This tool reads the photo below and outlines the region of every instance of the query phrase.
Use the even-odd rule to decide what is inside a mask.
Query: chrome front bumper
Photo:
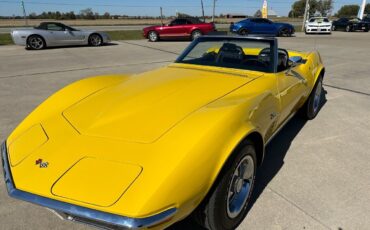
[[[45,207],[54,211],[61,217],[64,219],[83,223],[106,229],[139,229],[148,228],[162,223],[174,216],[177,210],[175,207],[158,214],[144,218],[131,218],[99,211],[51,199],[26,192],[16,189],[13,181],[9,164],[6,143],[4,142],[1,146],[1,156],[6,187],[10,196],[17,199],[33,203]]]

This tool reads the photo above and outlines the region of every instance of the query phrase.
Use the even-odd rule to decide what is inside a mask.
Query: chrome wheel
[[[29,38],[28,43],[28,44],[32,50],[33,49],[38,50],[44,48],[44,42],[42,38],[38,36],[33,36]]]
[[[192,34],[192,39],[194,40],[203,35],[202,34],[200,31],[194,31]]]
[[[149,31],[149,36],[148,36],[150,41],[154,42],[158,40],[158,34],[156,32],[152,31],[150,33]]]
[[[100,35],[94,34],[90,36],[89,39],[89,44],[93,46],[98,46],[102,45],[102,39]]]
[[[322,81],[320,78],[319,81],[316,87],[314,95],[314,100],[313,105],[314,113],[316,114],[320,106],[321,101],[322,87]]]
[[[254,166],[254,162],[253,158],[249,155],[247,155],[241,160],[235,170],[230,184],[228,189],[227,206],[227,211],[228,217],[232,219],[237,217],[240,214],[244,207],[251,194],[252,189],[254,180],[254,173],[255,175]]]
[[[332,25],[332,31],[335,31],[336,29],[335,25]]]
[[[351,30],[350,26],[346,26],[346,32],[350,32]]]

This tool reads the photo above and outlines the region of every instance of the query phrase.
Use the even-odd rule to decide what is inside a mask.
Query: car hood
[[[66,109],[62,113],[64,117],[80,134],[90,136],[122,140],[131,142],[148,143],[154,142],[177,124],[188,116],[193,112],[214,101],[222,97],[230,92],[254,79],[252,76],[240,75],[214,71],[210,72],[200,69],[179,67],[177,64],[157,70],[137,75],[124,82],[96,92]]]
[[[330,25],[333,23],[329,22],[319,22],[321,23],[317,22],[308,22],[307,25],[320,26]]]

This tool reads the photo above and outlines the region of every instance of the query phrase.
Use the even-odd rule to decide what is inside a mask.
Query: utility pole
[[[162,27],[164,25],[163,20],[163,10],[161,6],[160,9],[161,21]]]
[[[366,4],[366,0],[363,0],[361,6],[361,7],[358,14],[358,19],[359,17],[362,21],[364,14],[364,12]]]
[[[204,7],[203,0],[201,0],[201,4],[202,10],[203,21],[205,22],[205,18]]]
[[[309,13],[309,0],[306,0],[306,4],[305,9],[303,20],[302,31],[304,31],[305,26],[307,18],[307,14]]]
[[[215,19],[215,15],[216,3],[217,0],[213,0],[213,10],[212,21],[213,23]]]
[[[28,24],[26,12],[24,4],[24,1],[22,0],[21,3],[22,8],[25,22],[25,25],[28,26]]]

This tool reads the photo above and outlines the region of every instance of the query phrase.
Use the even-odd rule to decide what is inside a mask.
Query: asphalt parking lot
[[[299,50],[319,50],[326,65],[325,87],[326,97],[323,107],[315,120],[306,122],[294,117],[270,144],[267,149],[267,155],[264,163],[258,172],[257,183],[249,214],[239,228],[242,229],[368,229],[370,225],[370,69],[369,61],[370,45],[370,33],[352,33],[336,32],[331,35],[309,35],[299,34],[292,38],[279,38],[280,47]],[[91,76],[114,73],[138,73],[165,65],[174,60],[189,42],[166,42],[150,43],[144,40],[137,41],[113,42],[114,44],[97,48],[83,47],[56,48],[39,51],[26,51],[23,47],[13,46],[0,46],[0,139],[4,140],[22,119],[40,103],[55,91],[76,80]],[[6,193],[4,182],[0,178],[0,229],[89,229],[85,226],[62,221],[45,209],[9,198]],[[173,229],[195,229],[190,222],[177,224]]]

